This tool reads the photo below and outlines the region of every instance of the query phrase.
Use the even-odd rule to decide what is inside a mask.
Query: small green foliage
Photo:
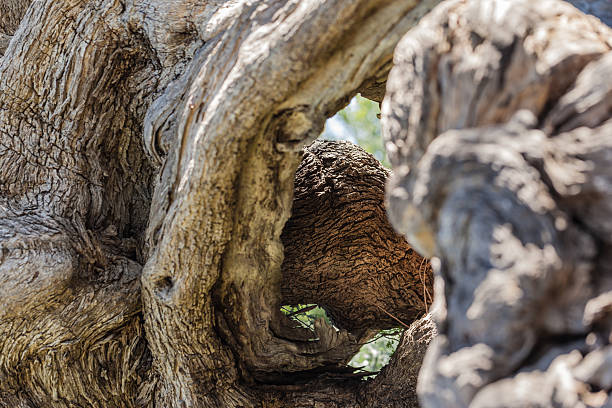
[[[360,351],[350,360],[349,365],[373,373],[372,377],[376,375],[388,362],[391,356],[395,351],[398,345],[401,334],[403,330],[398,328],[380,331],[377,335],[361,347]],[[324,309],[314,304],[302,304],[298,305],[289,305],[281,307],[281,311],[306,328],[313,330],[315,321],[319,318],[324,318],[327,322],[331,324],[330,320]]]
[[[399,340],[403,330],[401,329],[382,330],[371,340],[362,346],[359,352],[353,357],[349,363],[350,366],[368,371],[376,374],[388,363],[391,356],[395,351],[399,343]]]
[[[327,323],[332,324],[324,309],[321,308],[314,304],[299,304],[297,305],[288,305],[280,307],[282,312],[290,317],[304,327],[313,330],[315,321],[319,318],[324,318]]]
[[[321,137],[327,140],[346,140],[359,145],[367,151],[372,154],[386,167],[390,167],[384,148],[383,141],[381,135],[381,128],[380,121],[377,116],[380,112],[379,104],[357,95],[352,100],[349,105],[327,121],[324,132]]]

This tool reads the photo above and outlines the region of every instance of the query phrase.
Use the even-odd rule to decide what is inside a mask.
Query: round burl
[[[388,328],[410,323],[425,313],[433,295],[431,266],[409,245],[404,238],[395,232],[387,219],[384,202],[385,181],[390,173],[374,157],[357,146],[347,142],[318,141],[305,149],[303,159],[296,173],[292,216],[286,225],[282,235],[285,252],[283,267],[282,294],[285,304],[316,303],[325,308],[337,325],[348,330],[362,328]]]

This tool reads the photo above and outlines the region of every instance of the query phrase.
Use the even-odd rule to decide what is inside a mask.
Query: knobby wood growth
[[[433,261],[436,276],[434,308],[439,335],[427,352],[418,386],[424,407],[468,406],[473,407],[599,407],[611,403],[610,324],[610,263],[612,228],[612,71],[612,30],[595,17],[583,14],[564,1],[448,1],[428,15],[398,44],[382,110],[383,129],[394,174],[387,191],[391,218],[395,227],[407,234],[409,242]],[[610,2],[590,2],[590,8],[609,22],[612,15]]]

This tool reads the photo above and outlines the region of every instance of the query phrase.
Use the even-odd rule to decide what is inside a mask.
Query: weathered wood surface
[[[610,404],[612,366],[607,357],[610,346],[610,254],[612,243],[612,30],[594,17],[585,15],[564,2],[552,0],[540,1],[467,0],[446,2],[427,16],[398,44],[382,110],[383,130],[394,174],[387,191],[391,220],[425,256],[432,257],[436,278],[435,306],[439,335],[428,351],[418,386],[424,407],[507,407],[544,406],[581,407]]]
[[[291,209],[294,175],[304,144],[318,136],[324,122],[362,88],[380,91],[380,80],[388,72],[394,47],[404,33],[439,1],[337,0],[280,1],[38,0],[34,2],[11,0],[0,3],[0,407],[133,407],[368,406],[358,393],[364,384],[339,369],[361,344],[366,326],[356,334],[319,324],[306,342],[301,331],[290,327],[280,313],[283,249],[280,236]]]
[[[385,311],[409,320],[421,314],[428,295],[415,292],[413,277],[387,271],[393,279],[377,277],[374,307],[364,298],[336,298],[308,283],[312,273],[333,278],[320,259],[307,257],[309,246],[292,247],[313,237],[296,238],[307,212],[297,216],[286,250],[280,240],[293,203],[294,174],[304,145],[319,134],[324,122],[358,91],[380,102],[396,43],[438,1],[340,0],[206,2],[191,0],[5,0],[0,3],[0,407],[398,407],[415,406],[414,385],[423,350],[435,332],[427,316],[406,332],[394,359],[374,381],[362,382],[343,367],[371,330],[391,324]],[[387,196],[393,223],[437,266],[436,317],[440,334],[428,355],[420,381],[422,402],[429,406],[549,406],[598,406],[606,400],[609,385],[611,213],[611,37],[609,28],[560,1],[449,0],[424,20],[399,46],[383,110],[387,146],[396,171]],[[291,326],[278,307],[291,296],[323,302],[342,327],[341,332],[319,322],[313,334]],[[342,160],[368,161],[361,152],[331,148],[340,181],[356,177]],[[380,219],[382,171],[373,166],[358,177],[372,177],[372,191],[364,191]],[[610,23],[610,2],[575,0],[576,5]],[[309,200],[306,191],[320,192],[317,178],[305,174],[295,198]],[[371,260],[376,266],[415,264],[393,245],[390,260]],[[304,283],[297,296],[283,279],[284,252],[288,253],[285,275]],[[332,267],[349,273],[353,260],[334,261]],[[373,232],[373,253],[382,257],[381,244]],[[393,235],[392,241],[408,252],[407,243]],[[393,233],[381,223],[371,230]]]

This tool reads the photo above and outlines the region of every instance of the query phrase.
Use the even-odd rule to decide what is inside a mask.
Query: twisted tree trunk
[[[0,407],[416,407],[414,389],[423,351],[436,330],[427,316],[407,330],[393,360],[374,380],[363,381],[345,364],[374,330],[414,320],[427,311],[433,289],[428,264],[385,223],[381,187],[388,173],[363,152],[344,144],[316,144],[302,154],[302,147],[319,135],[325,121],[357,92],[381,102],[395,44],[439,1],[341,0],[278,1],[10,0],[0,2]],[[383,124],[395,176],[386,190],[392,222],[437,268],[435,317],[441,334],[429,351],[420,380],[420,395],[425,406],[602,406],[612,388],[609,381],[611,204],[610,114],[612,110],[610,28],[561,1],[450,0],[426,18],[399,44],[383,107]],[[279,310],[282,303],[317,302],[328,310],[340,331],[318,320],[313,333],[294,326]],[[611,22],[609,1],[574,1],[576,5]]]
[[[302,207],[301,217],[310,213],[325,227],[326,217],[349,216],[360,200],[368,196],[369,212],[355,215],[365,230],[377,233],[349,250],[349,256],[337,257],[327,237],[314,237],[298,219],[285,234],[287,253],[284,284],[281,268],[285,256],[280,236],[292,206],[294,173],[302,157],[302,146],[319,135],[325,120],[361,89],[380,96],[395,44],[437,1],[262,1],[34,0],[13,0],[0,3],[0,407],[192,407],[369,406],[374,394],[381,403],[385,391],[363,391],[373,383],[364,382],[344,365],[375,329],[391,325],[391,316],[409,322],[424,313],[431,294],[431,279],[424,261],[384,223],[382,184],[387,173],[373,165],[359,176],[362,190],[343,199],[348,206],[339,213],[317,214],[319,207]],[[318,301],[337,319],[341,331],[318,321],[314,334],[295,327],[278,311],[284,295],[286,301]],[[331,283],[335,274],[352,272],[346,282],[359,282],[359,271],[378,278],[349,303],[304,280],[304,272]],[[315,178],[298,181],[302,201],[318,191]],[[349,167],[338,166],[334,176],[343,192],[353,176]],[[314,239],[323,239],[332,263],[322,263]],[[342,144],[331,148],[331,158],[354,150]],[[401,269],[418,265],[422,274],[416,282],[416,269],[403,277]],[[358,151],[357,164],[373,160]],[[395,394],[389,405],[403,406]],[[413,387],[397,388],[413,396]]]

